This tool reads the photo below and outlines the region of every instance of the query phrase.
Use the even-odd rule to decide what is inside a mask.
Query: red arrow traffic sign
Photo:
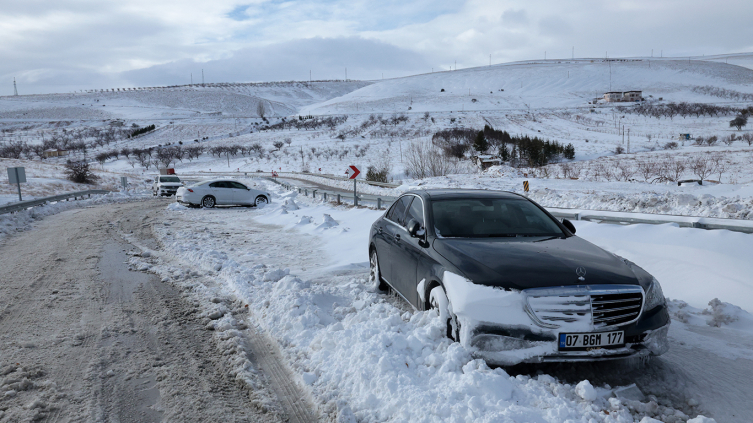
[[[350,175],[349,176],[349,179],[354,179],[360,174],[360,170],[356,167],[353,165],[352,165],[346,170],[346,174]]]

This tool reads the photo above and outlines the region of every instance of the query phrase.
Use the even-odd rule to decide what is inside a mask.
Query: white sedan
[[[216,205],[230,205],[257,206],[269,203],[271,200],[271,194],[256,189],[250,188],[244,184],[237,181],[225,179],[200,182],[189,187],[182,187],[177,190],[176,197],[177,202],[188,206],[210,208]]]

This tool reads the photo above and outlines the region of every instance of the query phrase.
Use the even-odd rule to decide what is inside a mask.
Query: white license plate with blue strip
[[[613,332],[591,333],[559,333],[559,349],[584,348],[594,348],[612,346],[620,346],[625,344],[624,331],[611,331]]]

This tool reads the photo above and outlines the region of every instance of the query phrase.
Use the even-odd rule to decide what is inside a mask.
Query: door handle
[[[399,234],[395,234],[394,237],[395,241],[400,241],[401,238]]]
[[[378,230],[378,232],[380,235],[383,231],[382,227],[378,227],[377,232]]]

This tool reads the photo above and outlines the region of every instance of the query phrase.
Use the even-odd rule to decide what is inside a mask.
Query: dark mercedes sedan
[[[575,227],[567,219],[561,222],[536,203],[522,196],[507,192],[479,190],[438,189],[406,192],[371,227],[369,247],[371,283],[383,290],[392,290],[418,310],[437,309],[449,337],[469,348],[475,355],[495,364],[510,365],[522,362],[589,361],[658,355],[668,351],[667,334],[670,322],[665,299],[658,281],[639,266],[575,236]]]

